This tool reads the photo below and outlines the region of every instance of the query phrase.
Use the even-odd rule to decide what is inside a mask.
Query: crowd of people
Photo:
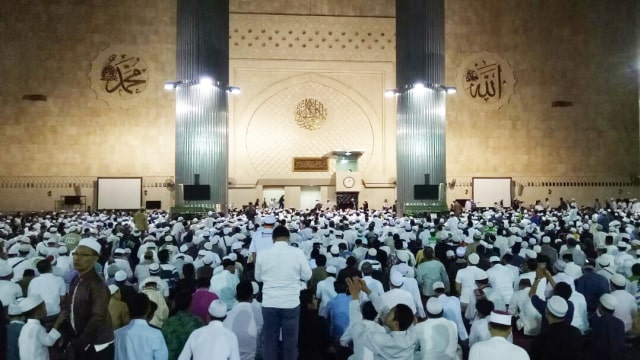
[[[167,212],[68,212],[0,215],[0,359],[230,359],[300,360],[341,359],[623,359],[637,350],[640,331],[639,305],[640,255],[640,203],[619,201],[597,209],[562,200],[564,205],[509,209],[460,209],[444,214],[424,214],[420,217],[397,216],[389,206],[382,210],[362,209],[297,211],[292,209],[248,207],[223,214],[210,212],[198,218],[171,217]]]

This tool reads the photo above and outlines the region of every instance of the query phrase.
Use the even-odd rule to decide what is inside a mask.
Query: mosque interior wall
[[[446,191],[448,200],[470,198],[472,176],[513,176],[515,196],[529,203],[537,199],[575,198],[580,203],[591,203],[593,198],[638,197],[639,134],[637,57],[637,12],[633,2],[563,1],[446,1],[446,85],[458,86],[458,93],[447,98],[447,182],[457,184]],[[175,202],[175,193],[164,185],[175,177],[175,93],[163,91],[163,82],[175,79],[175,0],[103,1],[86,2],[3,2],[0,6],[0,39],[3,45],[0,69],[5,76],[0,91],[0,145],[0,211],[58,209],[60,196],[82,194],[93,208],[96,177],[144,177],[144,200],[160,200],[165,209]],[[395,199],[395,101],[382,96],[385,89],[402,86],[395,83],[395,2],[387,0],[260,1],[232,0],[230,6],[230,83],[242,88],[242,95],[230,97],[229,110],[229,202],[237,206],[262,197],[264,186],[282,186],[288,207],[299,207],[304,186],[320,186],[320,202],[335,201],[335,159],[330,159],[328,172],[292,172],[292,157],[323,157],[335,150],[363,150],[358,166],[364,183],[359,197],[375,208]],[[125,47],[146,62],[148,71],[144,91],[130,100],[109,98],[99,93],[102,83],[92,67],[107,48],[123,54]],[[471,98],[463,78],[471,60],[483,58],[500,62],[511,77],[500,100]],[[313,131],[296,124],[297,106],[305,99],[317,100],[327,119]],[[46,95],[47,101],[23,101],[23,95]]]

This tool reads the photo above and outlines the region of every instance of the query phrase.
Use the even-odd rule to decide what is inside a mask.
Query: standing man
[[[255,271],[255,279],[264,283],[263,290],[262,312],[264,321],[263,331],[264,335],[263,356],[264,360],[277,360],[279,337],[281,330],[283,343],[282,350],[283,360],[295,360],[298,356],[298,336],[300,309],[299,295],[301,288],[301,281],[308,281],[311,277],[311,270],[304,254],[301,250],[288,244],[290,233],[284,225],[273,229],[273,246],[263,251],[257,259]]]
[[[148,223],[148,219],[145,208],[140,208],[139,211],[134,214],[133,219],[134,224],[136,228],[137,229],[141,231],[143,236],[148,230],[149,225]]]
[[[509,342],[507,339],[511,333],[511,326],[512,318],[510,314],[498,311],[493,311],[489,318],[489,330],[492,337],[488,340],[482,341],[477,343],[472,346],[470,351],[469,360],[494,359],[529,360],[529,356],[525,350]]]
[[[256,261],[257,254],[269,248],[273,245],[273,233],[276,220],[273,215],[269,215],[265,217],[262,227],[259,227],[255,233],[253,233],[251,243],[249,249],[251,253],[251,260]]]
[[[108,308],[110,297],[110,292],[96,271],[95,266],[101,250],[101,246],[95,238],[84,238],[79,243],[73,254],[73,265],[78,273],[77,277],[73,280],[63,310],[69,311],[70,341],[67,349],[68,357],[79,359],[105,360],[114,358],[114,332]]]
[[[116,359],[142,359],[163,360],[168,358],[169,353],[163,336],[160,330],[150,326],[146,320],[150,307],[150,299],[143,293],[136,293],[133,298],[130,305],[131,311],[131,322],[127,325],[117,330],[115,334],[116,344]]]

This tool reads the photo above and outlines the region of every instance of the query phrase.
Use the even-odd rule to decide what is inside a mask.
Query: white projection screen
[[[496,203],[503,202],[503,207],[511,207],[512,182],[512,178],[473,178],[472,188],[473,198],[476,207],[486,207],[484,208],[494,207]]]
[[[141,208],[142,196],[142,178],[98,178],[98,184],[97,208],[101,210],[103,209],[110,210],[120,210],[137,209]]]

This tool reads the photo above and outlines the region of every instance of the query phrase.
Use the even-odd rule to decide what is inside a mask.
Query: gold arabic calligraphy
[[[502,97],[503,87],[507,82],[502,77],[502,66],[496,63],[489,63],[485,60],[482,60],[475,63],[472,67],[467,69],[465,75],[465,91],[473,98],[483,99],[486,103],[492,100],[500,100]]]
[[[129,56],[125,54],[118,55],[113,53],[108,59],[108,63],[102,68],[100,80],[104,81],[104,88],[107,93],[113,93],[117,92],[118,95],[123,96],[137,94],[141,93],[146,87],[148,81],[148,77],[146,65],[137,57]]]

